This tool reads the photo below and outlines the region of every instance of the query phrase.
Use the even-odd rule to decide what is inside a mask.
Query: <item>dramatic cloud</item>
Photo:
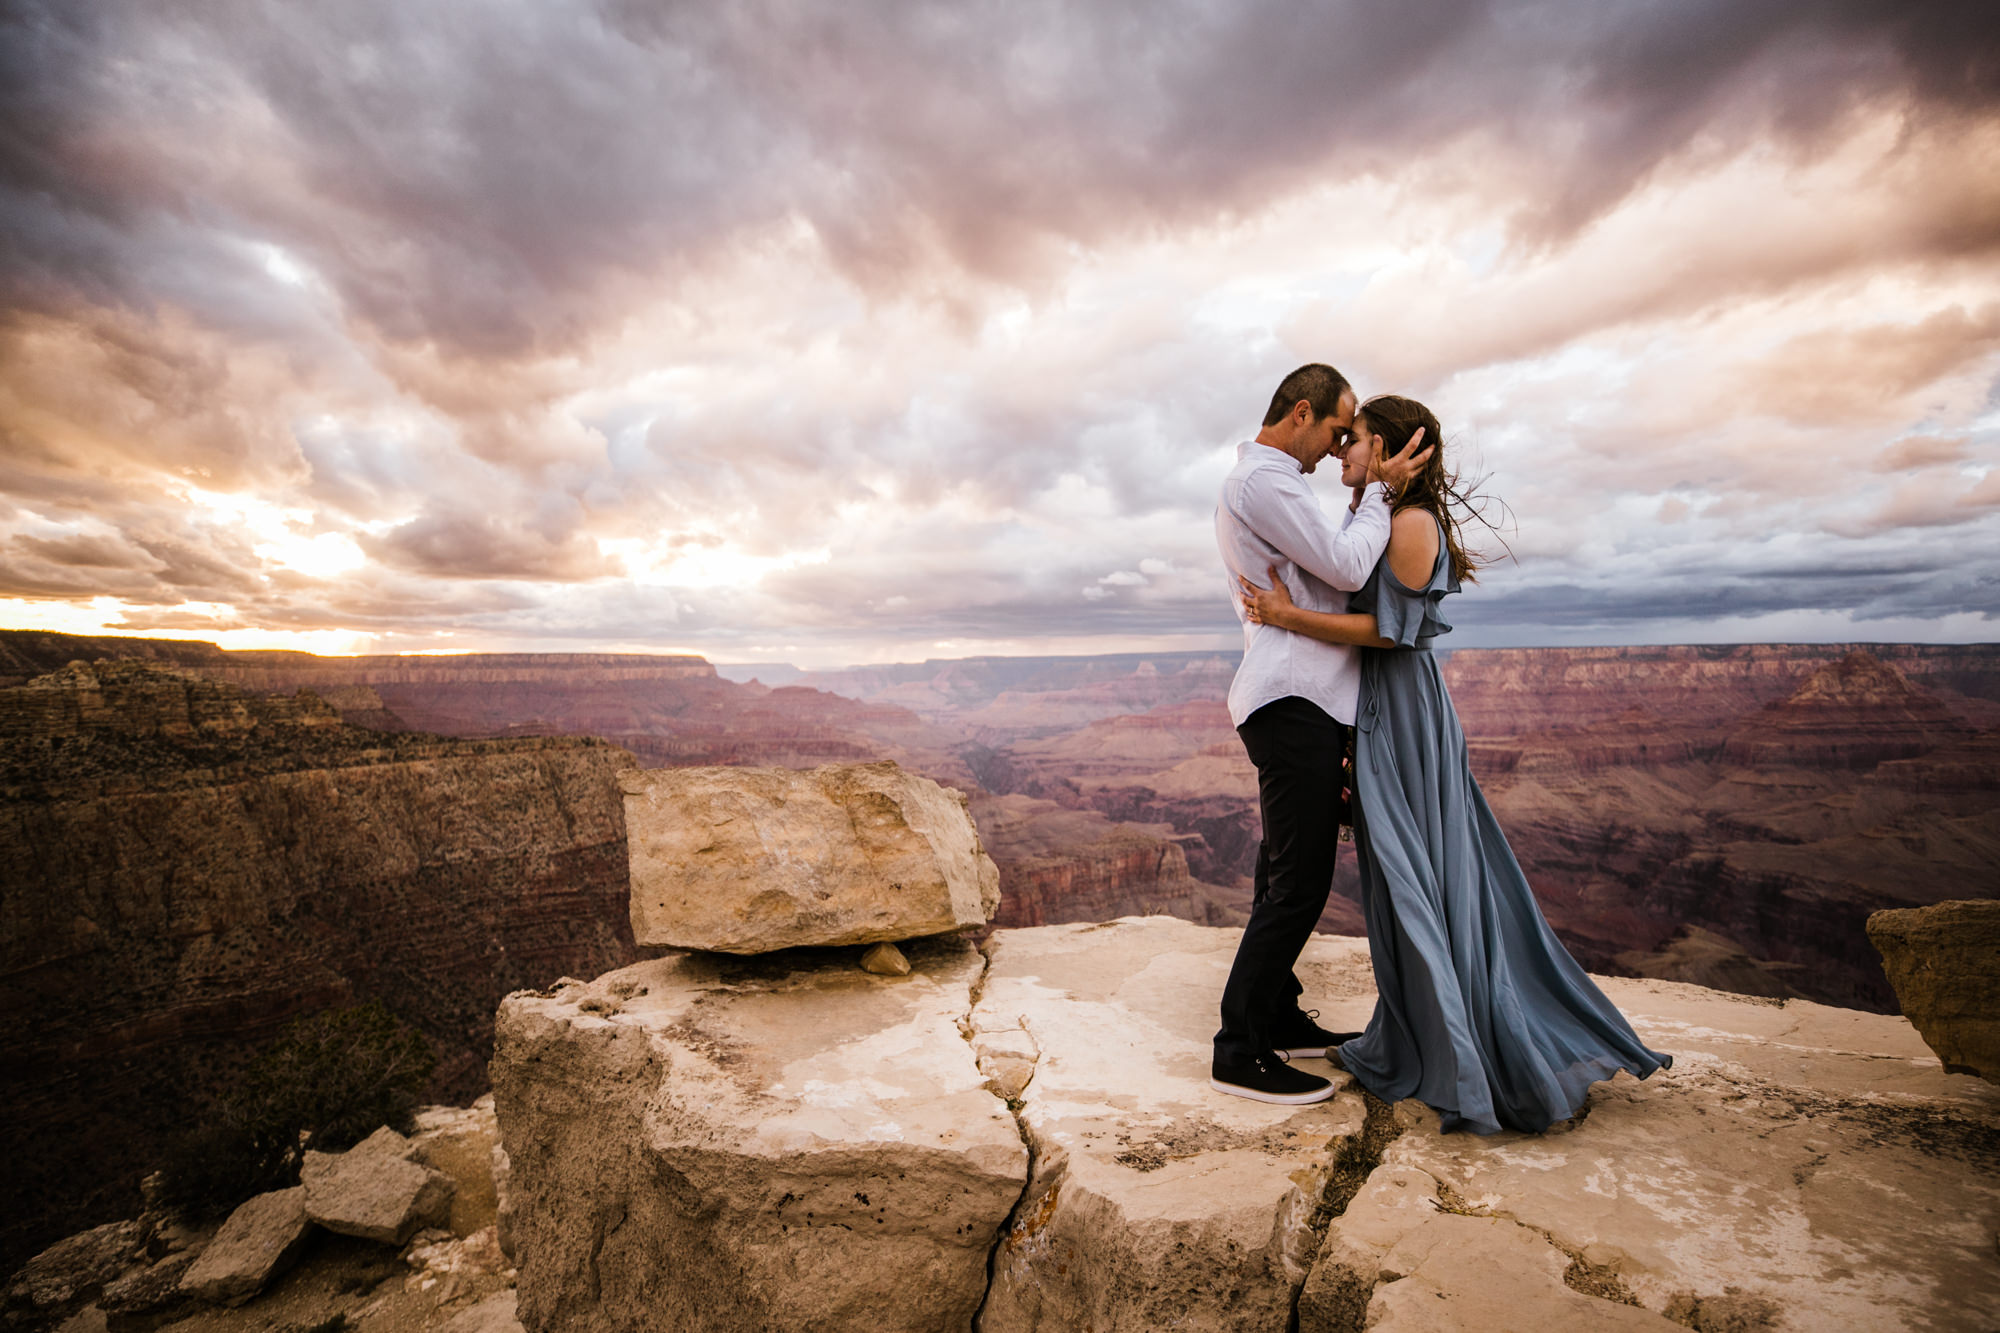
[[[1465,643],[1771,637],[1992,637],[2000,543],[2000,26],[1980,3],[1596,3],[955,5],[354,3],[280,11],[233,1],[86,5],[22,2],[0,13],[0,610],[6,623],[187,633],[339,651],[441,647],[667,647],[818,663],[951,652],[1225,645],[1234,635],[1208,521],[1216,483],[1281,373],[1304,359],[1333,359],[1361,385],[1422,395],[1513,513],[1512,552],[1455,615]]]

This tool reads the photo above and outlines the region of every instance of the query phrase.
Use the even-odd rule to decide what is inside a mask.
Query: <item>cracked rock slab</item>
[[[986,945],[992,962],[972,1022],[972,1039],[997,1086],[1013,1086],[1035,1161],[1027,1192],[994,1258],[993,1288],[979,1326],[986,1333],[1028,1330],[1283,1329],[1319,1241],[1310,1224],[1339,1144],[1363,1129],[1363,1107],[1355,1095],[1305,1107],[1274,1106],[1216,1093],[1208,1084],[1217,1002],[1241,932],[1148,917],[995,932]],[[1331,941],[1310,941],[1301,968],[1311,979]],[[1312,1061],[1346,1088],[1348,1076]]]
[[[1563,1279],[1572,1259],[1534,1230],[1500,1217],[1463,1215],[1445,1210],[1438,1182],[1423,1171],[1398,1163],[1379,1167],[1330,1227],[1300,1298],[1298,1333],[1436,1333],[1473,1328],[1502,1333],[1594,1333],[1599,1330],[1668,1333],[1680,1326],[1658,1314],[1569,1288]]]
[[[981,843],[963,794],[886,763],[824,765],[810,770],[732,767],[632,770],[621,775],[629,840],[632,926],[638,943],[750,955],[794,947],[864,944],[940,934],[985,924],[998,908],[999,873]]]
[[[676,953],[543,995],[517,992],[500,1006],[492,1068],[499,1125],[510,1163],[511,1240],[520,1265],[518,1318],[533,1333],[611,1330],[968,1330],[985,1292],[989,1253],[1027,1178],[1027,1151],[1007,1106],[987,1090],[963,1031],[985,960],[964,941],[934,940],[907,945],[909,976],[877,976],[856,969],[848,952],[801,950],[755,958]]]
[[[1424,1228],[1481,1221],[1497,1234],[1518,1223],[1534,1241],[1512,1236],[1548,1269],[1567,1253],[1582,1257],[1650,1312],[1686,1320],[1709,1310],[1695,1326],[1785,1330],[1987,1330],[2000,1303],[2000,1090],[1970,1076],[1947,1074],[1905,1019],[1792,1001],[1773,1002],[1668,982],[1598,978],[1648,1046],[1675,1053],[1675,1066],[1642,1083],[1625,1075],[1594,1087],[1583,1117],[1545,1135],[1441,1135],[1434,1115],[1417,1116],[1343,1216],[1334,1220],[1301,1310],[1303,1330],[1315,1291],[1337,1291],[1395,1233],[1370,1195],[1424,1181],[1475,1217],[1425,1219]],[[1429,1328],[1410,1283],[1424,1278],[1442,1291],[1489,1285],[1453,1259],[1416,1261],[1398,1281],[1388,1279],[1407,1258],[1384,1265],[1365,1312],[1369,1329]],[[1522,1327],[1560,1328],[1575,1291],[1528,1300],[1548,1318]]]

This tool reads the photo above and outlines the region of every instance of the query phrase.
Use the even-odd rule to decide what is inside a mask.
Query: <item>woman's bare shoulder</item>
[[[1436,520],[1427,509],[1407,508],[1394,513],[1387,555],[1391,570],[1399,582],[1412,589],[1422,588],[1430,581],[1439,548],[1440,537]]]

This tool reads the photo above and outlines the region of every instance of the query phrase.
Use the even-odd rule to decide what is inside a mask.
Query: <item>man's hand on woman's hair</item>
[[[1425,427],[1419,427],[1411,436],[1407,447],[1398,455],[1387,460],[1378,459],[1372,465],[1371,471],[1394,493],[1398,494],[1419,474],[1434,451],[1435,446],[1427,447],[1418,452],[1418,446],[1423,442]]]

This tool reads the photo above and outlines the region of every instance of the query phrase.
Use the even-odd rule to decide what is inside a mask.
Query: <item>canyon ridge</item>
[[[1220,654],[981,659],[813,673],[629,653],[347,658],[224,650],[208,643],[0,631],[0,731],[5,733],[8,846],[0,923],[12,1142],[35,1145],[8,1166],[7,1266],[55,1236],[128,1208],[165,1119],[186,1114],[293,1015],[378,998],[425,1033],[441,1056],[431,1097],[463,1103],[483,1090],[497,999],[568,975],[593,976],[649,958],[625,925],[626,843],[616,774],[623,769],[729,764],[795,767],[885,759],[962,791],[1000,873],[1002,928],[1163,914],[1210,927],[1242,922],[1258,838],[1254,777],[1221,705],[1235,660]],[[1871,910],[1993,895],[2000,868],[2000,650],[1992,646],[1761,645],[1726,647],[1458,650],[1444,662],[1478,773],[1553,925],[1591,971],[1892,1013],[1895,1003],[1861,925]],[[1359,935],[1359,911],[1337,892],[1321,930]]]

